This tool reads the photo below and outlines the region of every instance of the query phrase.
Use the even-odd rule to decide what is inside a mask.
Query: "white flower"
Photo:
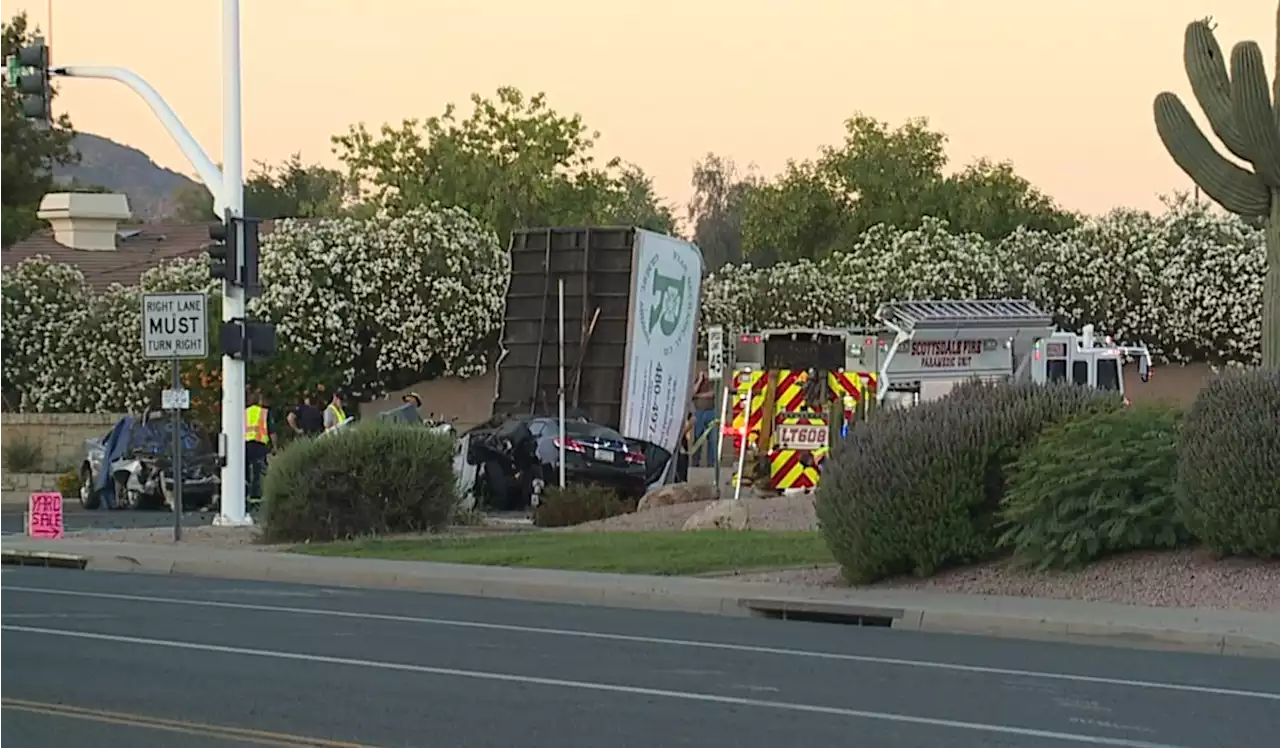
[[[276,322],[279,345],[324,359],[326,368],[342,373],[345,385],[376,393],[400,376],[418,380],[423,372],[470,377],[486,370],[501,321],[510,260],[493,234],[459,208],[420,208],[396,218],[283,221],[263,239],[260,272],[264,294],[249,305],[254,316]],[[143,359],[141,343],[141,295],[146,292],[199,290],[215,294],[205,258],[166,263],[143,274],[137,287],[114,286],[102,294],[90,293],[78,269],[34,256],[3,275],[4,390],[22,392],[26,411],[113,412],[141,409],[154,400],[166,381],[166,364]]]
[[[928,220],[910,232],[877,225],[825,261],[785,263],[769,268],[726,266],[703,283],[702,323],[739,331],[786,326],[875,326],[872,317],[879,304],[901,299],[1030,298],[1055,316],[1060,326],[1077,331],[1086,323],[1125,342],[1145,343],[1164,361],[1202,360],[1215,365],[1254,364],[1260,360],[1261,299],[1265,262],[1263,231],[1182,200],[1161,216],[1121,209],[1057,235],[1020,230],[1000,242],[949,233],[943,221]],[[276,322],[279,345],[323,360],[327,369],[340,371],[345,383],[372,393],[429,374],[468,376],[482,373],[492,361],[501,325],[511,262],[494,235],[460,209],[432,207],[368,220],[281,221],[264,239],[260,271],[265,291],[249,305],[255,316]],[[3,274],[3,380],[5,392],[21,391],[23,410],[109,412],[138,409],[153,400],[164,383],[165,365],[142,359],[140,295],[148,291],[213,290],[204,259],[171,262],[145,272],[138,285],[92,294],[78,269],[34,256]]]
[[[1161,215],[1119,210],[1058,235],[1020,230],[996,244],[976,235],[951,235],[943,222],[927,219],[920,228],[906,232],[877,225],[826,261],[781,264],[767,270],[744,266],[724,266],[704,282],[702,325],[720,324],[739,330],[794,326],[876,326],[872,315],[880,304],[902,299],[1029,298],[1054,315],[1061,327],[1077,331],[1088,323],[1124,342],[1144,343],[1163,361],[1254,364],[1260,361],[1261,297],[1266,261],[1263,233],[1234,216],[1217,214],[1183,200]]]

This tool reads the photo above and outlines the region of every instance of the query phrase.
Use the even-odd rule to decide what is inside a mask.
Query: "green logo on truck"
[[[684,337],[695,316],[695,300],[692,293],[689,269],[684,257],[677,251],[656,251],[651,257],[643,270],[639,286],[641,326],[646,343],[662,345],[663,355],[670,356],[677,340]],[[654,339],[659,336],[665,339],[660,342]]]

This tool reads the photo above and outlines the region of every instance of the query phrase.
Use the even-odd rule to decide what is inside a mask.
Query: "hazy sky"
[[[328,137],[361,120],[372,125],[439,113],[447,102],[466,103],[469,94],[511,84],[527,92],[546,91],[555,109],[579,113],[602,134],[600,153],[636,162],[652,175],[662,196],[683,207],[694,161],[710,150],[774,175],[789,157],[807,157],[841,137],[843,120],[856,110],[896,123],[910,116],[926,116],[950,137],[949,154],[956,165],[978,156],[1012,160],[1021,173],[1070,208],[1099,212],[1117,205],[1158,207],[1157,194],[1191,186],[1164,152],[1152,125],[1151,100],[1162,89],[1190,97],[1181,59],[1183,29],[1189,20],[1212,14],[1224,48],[1246,38],[1256,40],[1274,61],[1277,0],[644,0],[466,0],[242,0],[245,169],[258,160],[277,161],[298,150],[307,159],[334,164]],[[134,70],[157,88],[216,162],[221,155],[220,0],[52,0],[54,64],[117,65]],[[166,167],[194,172],[144,102],[118,83],[96,80],[65,80],[57,106],[70,112],[77,127],[141,148]],[[47,31],[48,1],[4,2],[5,18],[23,9]]]

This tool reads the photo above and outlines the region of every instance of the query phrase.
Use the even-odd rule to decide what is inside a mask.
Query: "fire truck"
[[[866,340],[864,333],[849,330],[810,328],[789,328],[742,333],[733,338],[734,369],[729,389],[732,406],[723,433],[734,445],[736,455],[745,437],[749,456],[741,479],[779,491],[808,490],[817,486],[821,464],[829,451],[829,445],[874,399],[877,377],[874,367],[866,365]]]
[[[897,395],[896,400],[907,404],[944,397],[957,383],[975,378],[991,381],[1069,381],[1082,386],[1125,393],[1123,364],[1136,359],[1140,381],[1148,382],[1152,360],[1146,345],[1119,344],[1109,336],[1098,337],[1093,326],[1087,324],[1079,334],[1054,328],[1052,317],[1027,300],[969,300],[961,301],[913,301],[888,303],[875,314],[887,333],[881,337],[878,400]]]
[[[881,306],[875,317],[882,326],[869,330],[798,328],[744,332],[733,337],[733,372],[728,393],[733,406],[722,431],[737,451],[745,437],[749,456],[741,479],[779,491],[815,488],[832,440],[876,404],[908,405],[945,396],[958,383],[976,378],[989,381],[1070,381],[1086,387],[1124,392],[1123,363],[1136,358],[1141,381],[1148,381],[1151,366],[1149,350],[1143,345],[1120,345],[1109,337],[1098,337],[1090,324],[1079,334],[1054,329],[1052,317],[1027,300],[900,301]]]

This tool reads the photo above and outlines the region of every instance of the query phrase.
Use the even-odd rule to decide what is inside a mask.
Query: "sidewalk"
[[[1280,657],[1280,616],[1275,614],[1132,606],[1106,603],[1009,597],[952,595],[899,590],[810,590],[781,585],[698,578],[647,576],[317,556],[261,551],[77,540],[43,541],[26,538],[6,538],[3,544],[4,563],[39,562],[34,555],[47,552],[82,558],[88,570],[140,572],[407,591],[741,616],[795,617],[814,614],[891,626],[898,629],[1060,641],[1233,655]]]

